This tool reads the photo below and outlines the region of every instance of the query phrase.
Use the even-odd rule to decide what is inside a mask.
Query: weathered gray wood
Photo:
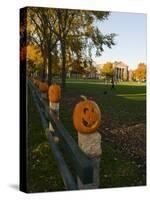
[[[94,171],[93,172],[93,179],[92,183],[87,184],[83,184],[83,183],[79,177],[77,177],[77,181],[78,189],[95,189],[99,188],[99,179],[100,175],[99,177],[100,169],[99,171],[100,167],[100,157],[94,157],[96,158],[92,158],[91,161],[92,162]]]
[[[63,142],[64,151],[68,154],[73,163],[76,173],[80,178],[84,184],[87,184],[92,182],[93,180],[93,165],[90,159],[82,152],[77,144],[73,139],[66,129],[64,127],[60,120],[57,117],[57,116],[53,110],[49,111],[49,106],[44,102],[39,93],[35,87],[31,82],[30,84],[35,93],[36,97],[37,101],[38,100],[40,108],[44,110],[44,113],[49,121],[50,120],[52,125],[54,129],[56,134],[61,138],[61,142]]]
[[[85,183],[91,183],[93,179],[93,166],[89,158],[81,151],[79,147],[68,132],[64,127],[60,120],[58,120],[53,111],[51,111],[49,116],[51,120],[51,122],[57,134],[61,139],[61,142],[62,140],[64,144],[63,146],[65,151],[69,156],[72,161],[73,161],[75,168],[76,172],[84,184]]]
[[[94,189],[99,188],[99,176],[100,158],[101,153],[102,155],[101,142],[101,136],[99,132],[89,133],[91,134],[85,134],[78,132],[78,143],[80,148],[91,160],[91,162],[93,166],[93,178],[92,183],[88,184],[83,183],[81,179],[77,175],[77,181],[79,190],[80,189]]]
[[[42,110],[37,99],[36,98],[35,91],[32,91],[32,94],[37,108],[40,114],[41,119],[43,127],[46,131],[47,132],[46,134],[48,138],[48,141],[51,147],[53,153],[57,162],[57,164],[58,166],[63,179],[66,189],[71,190],[76,190],[78,189],[74,179],[68,168],[67,164],[65,163],[64,159],[57,146],[53,140],[53,137],[51,133],[48,129],[48,124],[44,114],[44,112],[42,112]]]
[[[41,91],[41,96],[43,99],[47,99],[47,93],[42,93]]]
[[[59,119],[59,103],[57,103],[49,102],[49,108],[54,111],[58,119]],[[52,132],[54,132],[54,129],[50,121],[49,124],[49,130]]]

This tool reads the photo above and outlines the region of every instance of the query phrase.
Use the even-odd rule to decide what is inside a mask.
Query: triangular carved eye
[[[84,108],[83,110],[84,114],[88,111],[88,108]]]

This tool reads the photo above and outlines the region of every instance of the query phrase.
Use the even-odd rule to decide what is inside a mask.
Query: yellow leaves
[[[146,65],[143,63],[139,63],[138,67],[137,68],[134,72],[134,78],[139,81],[145,81],[146,79]]]
[[[39,48],[34,45],[28,45],[27,48],[27,59],[33,61],[35,65],[36,64],[42,64],[43,62],[43,60],[41,52]]]
[[[114,72],[113,63],[109,62],[105,63],[102,67],[101,70],[100,70],[102,75],[107,76],[114,76]]]
[[[93,33],[94,29],[92,25],[88,25],[90,26],[87,26],[85,31],[85,35],[90,36],[91,33]]]

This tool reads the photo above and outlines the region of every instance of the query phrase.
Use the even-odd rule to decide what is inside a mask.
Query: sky
[[[146,36],[147,31],[146,26],[146,14],[132,13],[115,12],[111,12],[111,13],[106,21],[100,22],[98,26],[99,26],[101,31],[106,34],[111,33],[116,33],[117,35],[115,38],[116,45],[114,46],[110,49],[106,47],[105,49],[104,47],[104,53],[103,51],[102,56],[98,57],[93,56],[94,61],[98,64],[100,64],[104,63],[108,61],[114,62],[115,61],[122,61],[128,65],[130,70],[131,69],[135,69],[140,61],[146,63],[146,45],[147,41]]]

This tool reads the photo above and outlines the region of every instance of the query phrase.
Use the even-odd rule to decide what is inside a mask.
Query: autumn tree
[[[110,79],[111,80],[112,88],[113,89],[115,85],[114,84],[114,70],[113,63],[109,62],[106,62],[102,67],[100,70],[102,76],[106,77],[106,79]]]
[[[60,9],[36,8],[31,8],[30,20],[35,27],[35,31],[32,31],[31,37],[31,41],[38,44],[41,49],[43,56],[43,63],[48,59],[48,77],[49,83],[51,83],[52,75],[52,67],[57,66],[57,70],[61,66],[61,71],[62,87],[65,88],[66,74],[69,66],[75,62],[81,66],[73,65],[74,70],[81,69],[91,62],[92,64],[92,54],[94,49],[96,53],[96,56],[100,56],[104,50],[104,45],[110,48],[115,45],[114,40],[115,34],[108,34],[104,35],[100,30],[99,23],[104,20],[109,16],[110,12],[97,12],[93,11]],[[47,58],[45,60],[44,56]]]
[[[72,58],[76,60],[80,63],[84,62],[88,58],[92,59],[92,49],[95,48],[96,50],[96,56],[100,56],[101,54],[104,50],[104,46],[106,46],[110,48],[115,44],[114,41],[115,34],[104,35],[99,29],[98,26],[98,22],[102,21],[108,18],[109,12],[98,12],[88,11],[74,10],[60,9],[56,9],[56,16],[58,20],[58,27],[56,26],[55,34],[58,36],[60,43],[60,47],[62,58],[62,85],[65,89],[66,71],[67,51],[73,52],[72,53],[72,55],[70,54]]]
[[[41,51],[41,49],[37,46],[30,44],[31,45],[27,45],[27,52],[26,56],[27,62],[28,71],[30,71],[32,73],[36,71],[41,72],[42,70],[43,59]]]
[[[67,38],[69,33],[72,29],[74,27],[75,29],[75,24],[73,24],[73,22],[75,19],[75,13],[76,11],[65,9],[56,9],[54,10],[57,22],[57,24],[54,28],[53,31],[56,35],[58,39],[60,44],[60,48],[62,60],[61,76],[62,78],[62,88],[65,89],[66,71],[66,46]],[[74,25],[73,27],[71,26]]]
[[[140,81],[145,81],[146,79],[146,64],[142,63],[139,63],[137,68],[134,72],[134,79]]]
[[[36,47],[40,48],[41,54],[43,58],[43,62],[41,66],[42,75],[42,79],[45,80],[46,71],[47,61],[47,42],[45,37],[44,39],[44,34],[46,30],[46,26],[44,27],[40,25],[39,19],[37,15],[37,8],[28,8],[27,23],[27,33],[28,33],[27,37],[28,41],[28,45],[38,46]],[[34,67],[35,69],[32,70],[36,70],[36,67],[34,64]]]
[[[54,13],[53,14],[54,10],[53,9],[43,8],[30,8],[30,19],[35,27],[35,30],[31,36],[31,40],[36,43],[40,46],[43,56],[44,63],[43,61],[44,69],[45,70],[46,61],[48,60],[47,65],[48,63],[48,80],[49,84],[51,84],[52,76],[52,58],[53,50],[57,48],[56,47],[58,41],[58,37],[55,36],[57,35],[53,32],[54,26],[55,28],[56,21]]]

